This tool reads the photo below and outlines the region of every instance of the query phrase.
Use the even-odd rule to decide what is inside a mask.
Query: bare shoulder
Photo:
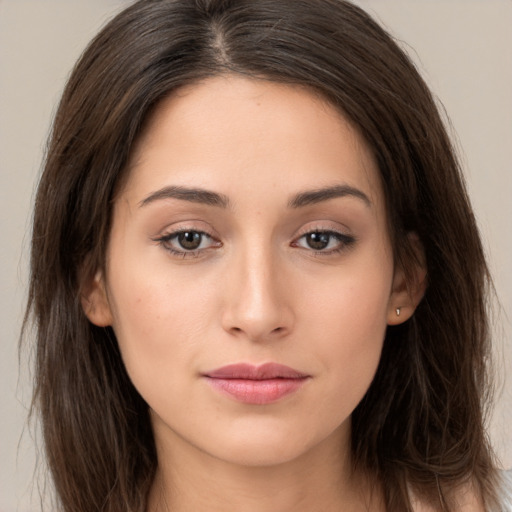
[[[479,492],[476,491],[473,485],[468,485],[463,488],[456,494],[455,499],[456,510],[463,512],[485,512],[485,507],[483,503]]]
[[[473,485],[469,484],[465,484],[457,489],[452,497],[452,509],[458,512],[486,512],[485,508],[481,499],[480,495]],[[414,512],[437,512],[437,509],[419,499],[414,499],[413,504]]]
[[[477,487],[472,483],[467,483],[457,488],[453,493],[451,497],[451,509],[457,512],[490,512],[484,505],[480,494]],[[512,512],[512,470],[507,471],[500,471],[497,493],[498,504],[491,510],[502,512]],[[414,512],[437,512],[437,509],[417,498],[411,493],[412,504]]]

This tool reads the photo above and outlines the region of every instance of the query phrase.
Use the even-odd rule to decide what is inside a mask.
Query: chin
[[[230,464],[250,468],[278,466],[284,464],[300,459],[309,450],[303,444],[290,442],[285,443],[281,442],[271,443],[262,440],[259,442],[253,442],[242,444],[232,445],[221,452],[219,449],[213,455],[222,460]]]
[[[293,462],[309,457],[324,456],[324,450],[337,451],[345,444],[346,430],[343,426],[339,426],[333,430],[329,429],[310,430],[304,426],[300,428],[298,423],[291,426],[274,424],[258,425],[253,424],[247,428],[232,429],[227,435],[218,435],[211,438],[217,440],[214,447],[208,447],[210,454],[216,458],[235,465],[249,467],[263,467],[276,466]]]

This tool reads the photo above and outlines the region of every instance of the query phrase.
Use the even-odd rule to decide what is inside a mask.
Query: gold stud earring
[[[399,317],[401,312],[401,307],[397,307],[399,308],[396,308],[396,316]]]

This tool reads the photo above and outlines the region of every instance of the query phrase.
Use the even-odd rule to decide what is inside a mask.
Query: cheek
[[[113,326],[127,370],[134,382],[163,375],[170,379],[191,364],[200,349],[201,344],[206,338],[206,332],[211,322],[214,300],[207,292],[201,280],[182,277],[178,274],[169,275],[169,265],[138,265],[134,261],[132,265],[119,266],[111,274],[109,284],[112,298],[111,302],[114,321]]]
[[[316,288],[310,287],[315,291],[302,306],[304,322],[302,327],[309,332],[309,339],[315,339],[317,353],[326,370],[325,374],[331,379],[331,385],[339,388],[342,393],[353,393],[356,401],[358,394],[360,399],[371,382],[379,362],[387,325],[387,314],[392,275],[391,263],[383,260],[381,268],[363,265],[351,267],[351,272],[341,272],[326,285]]]
[[[383,332],[387,323],[388,304],[391,291],[392,270],[387,270],[390,266],[384,263],[382,269],[362,265],[332,273],[331,279],[318,282],[313,282],[302,287],[309,290],[308,294],[303,296],[304,301],[302,305],[303,315],[311,317],[309,322],[314,322],[314,318],[318,318],[318,322],[327,330],[330,337],[338,335],[349,338],[357,338],[361,342],[373,340],[371,333]]]

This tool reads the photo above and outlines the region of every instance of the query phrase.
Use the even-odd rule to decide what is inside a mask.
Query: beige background
[[[38,499],[31,483],[36,454],[31,437],[26,428],[26,410],[30,398],[29,373],[25,371],[18,375],[17,343],[27,278],[27,260],[31,202],[50,121],[65,80],[74,62],[87,42],[104,22],[127,1],[118,0],[0,0],[0,316],[0,512],[37,510]],[[512,225],[512,0],[359,0],[360,4],[378,17],[403,43],[446,108],[461,146],[470,192],[485,241],[503,310],[496,327],[496,350],[500,376],[503,386],[490,429],[493,441],[504,465],[512,468],[512,375],[506,376],[512,369]]]

